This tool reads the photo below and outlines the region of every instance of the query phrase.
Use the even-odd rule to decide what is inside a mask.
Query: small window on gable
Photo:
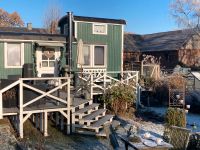
[[[21,68],[24,62],[24,58],[22,57],[24,57],[23,52],[24,54],[24,44],[22,43],[3,43],[5,44],[4,48],[5,56],[5,67],[8,68]]]
[[[93,34],[107,34],[107,24],[93,24]]]

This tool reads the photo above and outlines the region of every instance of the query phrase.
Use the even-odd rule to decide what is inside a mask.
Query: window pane
[[[42,63],[42,67],[48,67],[48,61],[43,61]]]
[[[19,44],[7,44],[7,66],[21,66],[21,45]]]
[[[90,65],[90,47],[91,46],[85,45],[83,47],[83,59],[84,65]]]
[[[55,51],[53,50],[44,50],[46,51],[42,51],[42,60],[46,60],[50,59],[51,60],[55,60]]]
[[[95,46],[94,51],[94,65],[104,65],[104,46]]]
[[[55,51],[49,51],[49,56],[50,54],[49,59],[51,60],[55,60]]]
[[[54,61],[49,61],[49,67],[54,67]]]

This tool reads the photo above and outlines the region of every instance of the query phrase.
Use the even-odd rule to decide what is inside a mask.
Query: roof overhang
[[[35,43],[39,46],[43,46],[56,47],[63,47],[66,45],[64,43],[58,42],[37,42]]]

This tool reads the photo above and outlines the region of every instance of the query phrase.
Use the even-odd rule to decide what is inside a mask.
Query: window
[[[23,52],[24,54],[24,43],[4,43],[5,57],[5,67],[8,68],[21,68],[24,62],[24,58],[22,57],[24,57]]]
[[[83,54],[82,52],[83,58],[83,67],[105,67],[106,65],[106,46],[104,45],[83,45]]]
[[[55,61],[55,50],[53,49],[46,49],[42,51],[42,67],[54,67]]]
[[[105,24],[93,24],[93,34],[107,34],[107,25]]]
[[[103,66],[104,64],[104,48],[106,47],[102,46],[94,46],[94,65],[97,66],[95,65],[99,65]]]
[[[88,65],[89,67],[90,63],[90,46],[88,45],[84,45],[83,48],[83,59],[84,65]]]

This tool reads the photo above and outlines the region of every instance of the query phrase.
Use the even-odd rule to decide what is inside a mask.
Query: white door
[[[60,52],[59,48],[43,48],[39,47],[41,48],[37,48],[36,53],[37,72],[37,76],[40,77],[43,75],[41,74],[50,74],[54,75],[57,71],[55,67],[58,66],[57,64],[60,59]]]

